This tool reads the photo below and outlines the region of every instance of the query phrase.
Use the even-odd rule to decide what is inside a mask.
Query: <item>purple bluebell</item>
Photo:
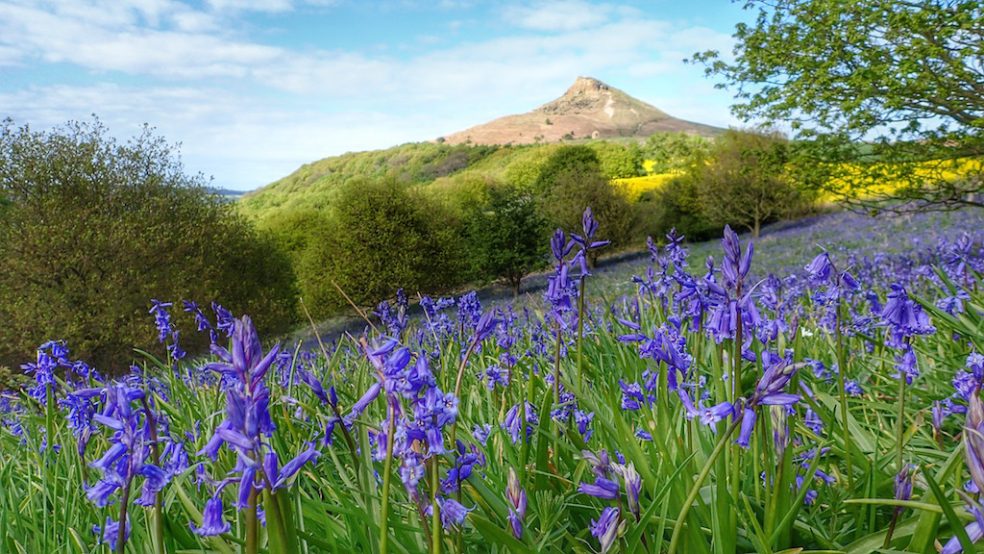
[[[581,483],[578,488],[579,493],[590,495],[598,498],[612,500],[616,499],[619,495],[620,488],[618,483],[602,477],[597,477],[594,483]]]
[[[460,527],[466,519],[468,514],[472,509],[467,508],[457,501],[452,498],[439,498],[437,500],[440,511],[440,517],[443,528],[448,530],[454,527]],[[432,507],[428,507],[428,516],[433,514]]]
[[[507,413],[505,419],[502,424],[502,428],[509,433],[512,443],[516,444],[519,440],[522,433],[522,416],[519,404],[512,406]],[[526,422],[525,437],[529,438],[532,434],[539,421],[534,405],[527,401],[525,404],[525,414]]]
[[[506,496],[509,503],[509,512],[508,519],[512,533],[516,539],[521,539],[523,534],[523,524],[527,508],[527,496],[525,490],[522,489],[514,469],[510,466],[508,475]]]
[[[190,526],[193,532],[201,536],[213,536],[228,533],[231,529],[231,525],[223,517],[223,505],[221,496],[217,494],[209,499],[206,503],[203,515],[203,522],[201,526],[197,527],[192,524]]]
[[[736,442],[741,446],[747,448],[757,417],[756,410],[757,406],[791,406],[800,400],[799,396],[785,391],[786,386],[797,370],[805,364],[801,363],[791,363],[791,353],[784,357],[765,351],[762,356],[765,369],[752,394],[743,404],[741,411],[741,427],[739,436]]]
[[[620,520],[620,513],[618,509],[613,507],[606,507],[597,520],[592,520],[590,530],[591,534],[599,541],[600,547],[600,554],[604,554],[608,552],[614,544],[622,527]]]

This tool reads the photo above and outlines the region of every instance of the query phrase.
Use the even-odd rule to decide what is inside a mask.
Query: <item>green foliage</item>
[[[227,204],[203,188],[202,176],[186,176],[172,148],[147,129],[124,145],[110,138],[100,122],[70,123],[45,133],[16,127],[8,119],[0,128],[0,190],[7,201],[0,224],[0,360],[14,367],[33,357],[36,346],[50,339],[66,339],[72,350],[107,372],[126,367],[134,348],[156,348],[156,334],[147,312],[151,299],[216,301],[233,310],[265,313],[266,331],[283,330],[293,317],[295,294],[290,264],[267,236],[260,235]],[[196,346],[194,335],[181,337],[186,349],[193,350]]]
[[[448,145],[441,143],[412,143],[378,151],[349,153],[304,165],[292,174],[260,190],[245,196],[240,202],[241,211],[252,218],[263,219],[276,211],[289,211],[311,208],[323,209],[331,205],[339,187],[353,178],[360,177],[371,179],[387,178],[403,184],[421,184],[454,174],[496,153],[500,147],[494,146]]]
[[[636,177],[644,174],[642,152],[637,143],[622,144],[605,141],[594,141],[587,144],[598,158],[602,174],[609,179]]]
[[[698,208],[704,219],[720,227],[729,224],[746,227],[757,239],[762,224],[791,215],[803,208],[804,198],[785,172],[789,157],[788,142],[776,133],[730,130],[716,141],[708,160],[696,160],[689,177],[695,181]]]
[[[659,239],[674,229],[691,240],[703,240],[718,236],[721,227],[708,221],[700,209],[697,183],[691,175],[684,175],[675,178],[659,189],[645,193],[634,206],[636,236],[649,236]]]
[[[302,296],[317,316],[324,316],[348,305],[336,288],[336,283],[358,306],[372,305],[395,294],[397,289],[404,288],[410,293],[443,290],[457,282],[456,267],[460,258],[456,241],[457,225],[448,210],[432,200],[390,179],[382,180],[354,179],[338,190],[338,199],[330,213],[312,233],[301,256],[298,273]]]
[[[734,62],[724,62],[714,50],[696,55],[695,60],[707,64],[707,73],[722,78],[724,85],[737,89],[739,102],[732,110],[746,120],[789,121],[797,132],[801,170],[818,172],[814,182],[849,201],[883,207],[886,201],[901,201],[932,209],[947,209],[964,205],[984,206],[979,194],[984,184],[981,167],[960,180],[918,171],[920,162],[984,157],[984,101],[980,61],[984,55],[984,9],[978,0],[937,0],[846,2],[838,0],[751,0],[745,8],[758,11],[754,24],[736,26]],[[904,186],[879,191],[864,190],[869,183],[904,180]],[[869,141],[869,148],[857,148],[857,141]],[[852,185],[845,190],[839,183]]]
[[[555,151],[542,167],[534,188],[539,197],[540,209],[552,227],[557,227],[573,232],[580,232],[583,211],[590,206],[600,224],[598,238],[611,240],[616,246],[627,244],[630,238],[631,220],[630,208],[627,199],[616,191],[602,173],[598,157],[589,146],[578,145],[561,147]]]
[[[528,192],[514,186],[493,183],[485,192],[484,198],[466,207],[463,224],[463,228],[466,250],[475,275],[503,278],[518,295],[522,278],[545,264],[548,229],[546,221],[537,209],[535,198]]]
[[[700,157],[708,153],[712,144],[711,140],[702,136],[679,132],[668,132],[651,135],[641,146],[641,153],[644,158],[651,161],[652,165],[648,170],[655,174],[667,173],[687,169],[695,157]]]

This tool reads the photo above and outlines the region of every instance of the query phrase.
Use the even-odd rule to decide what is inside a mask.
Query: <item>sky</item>
[[[737,125],[729,110],[733,94],[716,88],[700,67],[682,61],[702,50],[731,51],[734,25],[751,17],[729,0],[658,0],[612,3],[583,0],[514,1],[440,0],[0,0],[0,116],[39,130],[96,116],[120,139],[135,136],[145,122],[171,143],[179,143],[186,172],[210,176],[215,187],[252,190],[285,176],[305,163],[345,152],[385,148],[408,142],[430,140],[504,115],[526,112],[563,94],[577,76],[592,76],[680,118],[721,126]]]

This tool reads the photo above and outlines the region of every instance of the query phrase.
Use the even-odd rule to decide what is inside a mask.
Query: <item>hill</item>
[[[596,150],[606,175],[612,178],[633,177],[647,172],[633,169],[632,157],[654,160],[668,155],[658,148],[658,141],[646,141],[646,137],[675,135],[688,139],[717,136],[723,129],[678,119],[613,87],[589,77],[579,77],[563,96],[526,114],[508,116],[432,142],[403,144],[382,150],[348,153],[305,164],[286,177],[245,195],[238,203],[243,214],[261,222],[278,213],[300,210],[321,211],[328,207],[338,186],[357,176],[370,179],[389,178],[408,185],[451,187],[470,174],[487,178],[524,182],[534,178],[538,167],[560,144],[584,143]]]
[[[645,137],[662,132],[681,132],[713,137],[723,131],[719,128],[676,118],[649,104],[591,77],[578,77],[564,95],[527,113],[507,116],[443,137],[443,141],[449,144],[529,144],[576,139],[600,139],[622,137]]]

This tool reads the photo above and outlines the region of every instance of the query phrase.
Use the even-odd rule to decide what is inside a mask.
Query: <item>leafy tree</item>
[[[442,290],[456,283],[460,246],[458,242],[458,225],[442,206],[391,179],[376,180],[354,179],[341,188],[329,215],[313,233],[302,256],[298,270],[301,292],[313,312],[320,316],[329,315],[348,306],[347,301],[339,292],[336,285],[358,306],[370,306],[393,295],[400,287],[412,292],[426,292]]]
[[[625,145],[607,141],[597,141],[589,143],[589,147],[594,151],[598,158],[602,174],[610,179],[635,177],[644,174],[642,154],[637,144],[633,143]]]
[[[217,301],[236,313],[260,313],[268,331],[283,330],[293,317],[296,294],[289,262],[266,236],[260,235],[226,203],[203,187],[203,177],[186,175],[173,148],[146,128],[124,145],[111,138],[100,122],[73,122],[43,133],[5,121],[0,127],[0,194],[7,200],[0,222],[0,339],[0,363],[16,367],[33,356],[36,346],[50,339],[65,339],[75,353],[109,371],[125,368],[134,347],[160,349],[148,310],[151,299]],[[203,346],[192,332],[181,336],[185,350]]]
[[[651,236],[658,239],[669,233],[672,228],[692,241],[708,240],[719,236],[721,228],[717,224],[709,223],[700,209],[697,182],[690,174],[684,174],[673,179],[658,189],[644,193],[633,206],[635,218],[635,236]]]
[[[629,242],[632,219],[628,200],[614,188],[603,174],[596,154],[590,147],[578,145],[559,147],[543,166],[534,189],[539,196],[540,209],[551,226],[561,228],[569,232],[580,232],[585,207],[591,207],[599,224],[599,238],[611,240],[616,246]]]
[[[712,143],[710,139],[697,135],[680,132],[665,132],[651,135],[642,145],[641,152],[644,157],[652,162],[651,172],[658,174],[681,170],[685,169],[695,156],[699,156],[707,153]]]
[[[789,121],[798,135],[797,169],[808,171],[816,184],[857,204],[884,206],[886,200],[913,203],[927,209],[946,209],[964,206],[984,206],[981,196],[983,163],[969,164],[953,175],[959,159],[984,157],[984,8],[979,0],[872,0],[858,3],[839,0],[748,0],[745,8],[757,11],[755,23],[737,25],[733,61],[725,61],[714,50],[695,55],[695,61],[706,63],[707,73],[722,78],[722,85],[734,88],[738,102],[732,110],[746,120]]]
[[[788,142],[777,133],[753,132],[730,130],[717,140],[706,161],[695,163],[691,173],[696,185],[699,209],[705,220],[718,226],[728,224],[745,226],[758,238],[762,223],[780,218],[798,210],[803,202],[802,196],[787,174]]]
[[[475,273],[484,277],[504,278],[518,296],[523,277],[545,264],[548,227],[546,220],[538,211],[535,199],[530,193],[513,186],[502,184],[493,184],[486,189],[484,198],[477,202],[473,202],[466,208],[463,225],[467,251]]]

